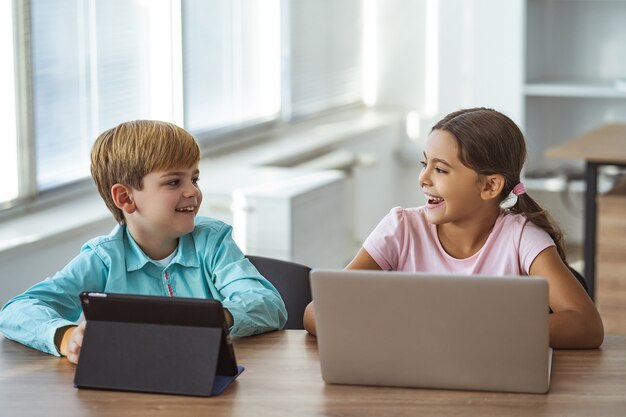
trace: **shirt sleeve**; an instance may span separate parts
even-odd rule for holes
[[[548,233],[533,223],[529,219],[525,223],[521,233],[519,252],[520,266],[525,274],[529,274],[530,267],[535,259],[542,251],[551,246],[556,246],[555,243]]]
[[[82,312],[79,297],[80,292],[84,290],[102,290],[106,275],[106,268],[101,259],[90,248],[84,248],[81,253],[56,274],[33,286],[20,295],[13,298],[0,310],[0,330],[8,338],[53,355],[60,356],[54,342],[55,333],[58,328],[70,325],[75,325]]]
[[[403,225],[404,219],[403,209],[399,207],[395,207],[384,217],[366,239],[362,246],[383,270],[394,270],[398,269],[400,253],[400,244],[404,239],[404,229]]]
[[[232,227],[225,224],[220,231],[220,238],[216,240],[212,256],[208,260],[213,282],[221,297],[222,304],[231,314],[233,318],[233,324],[230,330],[234,336],[246,336],[283,328],[287,320],[287,313],[285,305],[280,295],[274,286],[262,276],[243,254],[232,238]]]

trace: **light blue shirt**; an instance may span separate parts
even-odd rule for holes
[[[83,291],[105,292],[217,299],[231,312],[234,322],[230,333],[236,336],[245,336],[282,328],[287,320],[285,305],[278,292],[255,268],[244,256],[231,237],[232,227],[220,221],[197,216],[194,231],[181,237],[174,257],[165,268],[146,256],[123,225],[117,225],[109,235],[95,238],[84,244],[78,256],[57,273],[10,300],[0,312],[0,331],[7,337],[39,350],[59,356],[54,340],[55,331],[60,327],[76,324],[82,311],[78,294]]]

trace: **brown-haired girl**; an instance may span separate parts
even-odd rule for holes
[[[428,202],[417,208],[394,208],[376,227],[347,268],[352,269],[376,269],[402,271],[498,275],[529,275],[545,277],[549,284],[550,328],[550,346],[557,348],[596,348],[603,342],[603,326],[599,313],[583,287],[572,274],[566,263],[561,232],[546,212],[529,196],[519,177],[526,158],[526,149],[523,135],[515,123],[502,113],[486,108],[471,108],[457,111],[446,116],[433,127],[426,143],[419,184]],[[316,334],[312,302],[305,312],[304,321],[307,331]]]

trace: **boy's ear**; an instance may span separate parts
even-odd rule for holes
[[[119,183],[117,183],[112,186],[111,191],[112,198],[115,205],[121,210],[125,213],[130,214],[136,210],[136,206],[132,197],[132,189],[126,185]]]
[[[505,184],[505,180],[503,176],[499,174],[495,174],[493,175],[489,175],[484,177],[484,182],[481,193],[481,197],[485,200],[488,200],[496,198],[500,195]]]

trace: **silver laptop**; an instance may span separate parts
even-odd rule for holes
[[[549,311],[547,282],[543,278],[445,275],[374,271],[338,270],[313,270],[310,275],[315,311],[322,376],[326,383],[534,393],[545,393],[549,390],[551,359],[548,320]]]

